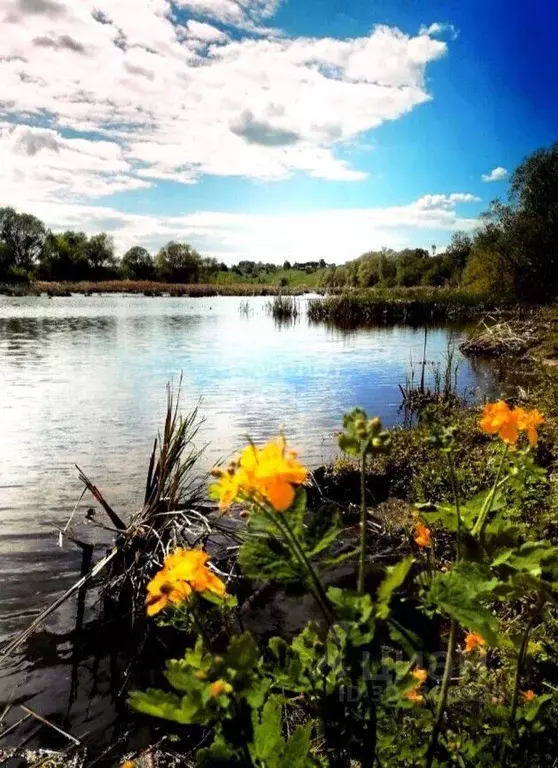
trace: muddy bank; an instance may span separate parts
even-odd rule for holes
[[[516,315],[512,314],[501,317],[488,315],[471,331],[469,338],[459,346],[463,355],[492,358],[504,357],[532,359],[545,362],[550,365],[555,365],[558,360],[558,307],[544,307],[535,309]]]

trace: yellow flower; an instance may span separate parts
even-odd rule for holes
[[[480,422],[481,429],[490,434],[496,434],[501,438],[503,442],[510,445],[514,445],[517,441],[519,434],[516,411],[511,409],[505,401],[500,400],[495,403],[486,405],[483,412],[483,416]]]
[[[123,764],[122,762],[121,768],[135,768],[136,764],[136,763],[130,760],[126,760]]]
[[[473,632],[469,632],[466,636],[465,640],[465,644],[464,653],[469,653],[478,648],[479,648],[480,653],[486,653],[484,647],[486,643],[485,639],[479,634]]]
[[[187,550],[179,548],[165,558],[164,567],[173,574],[175,579],[188,583],[194,591],[201,593],[208,591],[220,596],[225,595],[225,585],[206,565],[209,555],[202,549]]]
[[[421,703],[424,701],[424,697],[419,693],[419,689],[413,688],[406,692],[404,697],[409,700],[416,703]]]
[[[405,692],[404,696],[409,700],[416,703],[420,703],[424,701],[424,698],[420,692],[421,688],[428,676],[427,670],[420,668],[416,668],[411,673],[411,675],[416,681],[411,689]]]
[[[424,684],[424,683],[428,677],[428,670],[420,668],[415,668],[410,674],[417,680],[420,685]]]
[[[538,438],[537,428],[545,422],[544,418],[540,412],[536,409],[530,411],[526,411],[520,408],[516,408],[518,428],[523,431],[526,431],[529,442],[531,446],[536,446]]]
[[[428,547],[431,545],[431,532],[429,528],[421,522],[417,522],[415,529],[415,541],[417,545],[421,548]]]
[[[176,581],[170,572],[163,569],[157,572],[147,586],[147,591],[146,604],[148,616],[154,616],[166,607],[169,603],[176,604],[184,602],[188,599],[192,591],[191,587],[184,582]]]
[[[530,446],[535,446],[538,438],[537,428],[544,423],[544,416],[536,409],[527,411],[519,407],[511,409],[504,400],[500,400],[495,403],[486,405],[480,423],[481,429],[490,434],[498,434],[502,441],[510,445],[515,445],[518,439],[520,431],[526,431]]]
[[[294,486],[304,483],[308,476],[308,470],[298,461],[296,452],[287,449],[286,439],[282,436],[260,448],[252,444],[245,448],[238,459],[227,471],[219,470],[214,471],[219,480],[210,489],[219,499],[221,509],[225,509],[234,501],[249,497],[259,497],[269,504],[277,511],[284,511],[290,507],[293,502],[295,494]]]
[[[228,683],[220,679],[212,683],[210,689],[210,697],[216,697],[224,693],[230,693],[232,690],[232,686]]]
[[[521,693],[522,698],[527,702],[530,703],[536,698],[536,695],[533,690],[529,690]]]
[[[206,565],[209,556],[206,552],[200,549],[187,550],[179,548],[166,557],[162,568],[148,584],[146,602],[148,616],[154,616],[170,604],[185,602],[190,596],[193,590],[200,593],[210,592],[219,596],[224,596],[226,591],[225,585]]]
[[[210,490],[219,498],[219,507],[223,512],[236,500],[240,493],[241,487],[241,475],[231,467],[228,470],[214,469],[213,474],[217,477],[217,482],[211,486]]]

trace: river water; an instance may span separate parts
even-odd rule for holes
[[[248,434],[256,443],[275,435],[282,424],[289,440],[309,466],[315,466],[335,455],[335,436],[344,412],[358,405],[392,425],[401,420],[399,384],[403,384],[412,358],[417,365],[422,358],[424,330],[402,326],[342,331],[306,322],[303,298],[301,318],[294,324],[277,325],[266,310],[267,299],[223,297],[200,299],[106,295],[96,296],[0,298],[0,643],[23,628],[79,576],[80,554],[69,545],[60,550],[55,529],[65,524],[81,491],[75,463],[102,488],[111,504],[125,517],[139,505],[153,439],[165,416],[165,384],[182,376],[182,403],[184,412],[197,405],[205,419],[196,443],[208,446],[200,466],[205,470],[243,445]],[[50,660],[40,639],[0,675],[0,705],[16,696],[41,701],[41,695],[52,697],[52,666],[61,663],[59,680],[62,688],[67,671],[57,652]],[[472,392],[487,389],[491,371],[474,368],[457,353],[459,388]],[[441,328],[429,329],[427,359],[442,361],[449,341],[459,341],[461,331]],[[48,621],[48,632],[64,636],[67,619],[64,610]],[[84,500],[76,516],[81,520],[91,500]],[[98,531],[92,529],[88,535],[102,546]]]

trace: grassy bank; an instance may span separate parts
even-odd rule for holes
[[[449,319],[462,320],[472,319],[498,308],[510,308],[514,305],[495,301],[490,296],[459,290],[428,288],[398,288],[388,289],[345,292],[339,295],[310,300],[308,308],[308,318],[316,322],[326,322],[342,327],[354,327],[359,325],[389,323],[399,323],[420,324]]]
[[[119,293],[158,296],[166,295],[192,297],[233,296],[271,296],[279,294],[299,295],[311,289],[303,285],[280,287],[276,284],[242,283],[242,282],[194,284],[166,283],[153,281],[111,280],[112,281],[50,282],[37,281],[27,285],[0,285],[0,294],[19,296],[46,294],[52,296],[67,296],[73,294],[81,294],[85,295]]]
[[[242,525],[196,508],[199,490],[193,494],[188,478],[195,459],[189,441],[195,434],[195,413],[184,427],[171,403],[161,439],[150,463],[145,506],[128,524],[118,518],[96,488],[97,497],[117,530],[116,554],[105,574],[105,611],[111,603],[121,618],[134,610],[134,640],[125,656],[118,634],[111,633],[111,652],[124,654],[113,684],[122,700],[131,689],[161,684],[165,692],[136,693],[132,699],[139,710],[161,718],[154,736],[130,711],[126,716],[127,736],[113,745],[110,765],[121,765],[126,757],[139,767],[148,753],[157,766],[192,765],[202,736],[208,743],[223,717],[227,735],[229,719],[238,717],[228,703],[248,689],[256,723],[263,723],[262,702],[267,695],[266,713],[275,704],[274,687],[285,696],[284,719],[278,709],[261,743],[274,744],[285,731],[307,730],[308,748],[327,766],[339,765],[338,753],[351,749],[361,766],[358,725],[364,696],[346,701],[341,696],[347,685],[359,685],[362,658],[381,659],[371,670],[382,694],[391,698],[385,711],[378,704],[377,747],[381,764],[401,768],[418,765],[434,726],[432,714],[440,700],[440,683],[431,654],[443,654],[448,643],[449,617],[460,610],[461,597],[443,599],[433,616],[431,603],[420,604],[425,589],[435,596],[452,570],[468,568],[465,584],[478,584],[481,554],[472,552],[472,562],[454,565],[455,533],[432,510],[450,510],[454,491],[462,499],[464,520],[474,507],[466,502],[489,490],[498,475],[499,443],[479,427],[480,408],[466,408],[454,400],[425,409],[414,429],[396,428],[372,438],[386,447],[370,453],[362,486],[359,459],[348,456],[316,472],[297,493],[295,507],[266,518],[256,504]],[[501,733],[509,734],[508,768],[521,765],[524,740],[532,737],[532,754],[545,755],[555,748],[552,726],[558,706],[543,685],[556,686],[556,675],[548,663],[556,646],[556,627],[550,615],[538,612],[528,656],[521,665],[521,691],[535,691],[542,709],[521,699],[517,720],[522,738],[515,738],[515,718],[508,728],[517,664],[512,638],[526,625],[529,595],[505,604],[482,596],[474,599],[464,588],[463,599],[469,599],[457,640],[461,649],[478,620],[498,622],[498,636],[485,659],[458,651],[459,662],[447,693],[445,725],[437,765],[454,765],[444,746],[459,734],[457,753],[465,756],[479,742],[491,748],[485,763],[464,760],[460,765],[495,765]],[[558,371],[541,367],[535,384],[526,392],[512,387],[506,395],[526,409],[538,407],[546,417],[531,455],[520,449],[509,456],[528,474],[511,481],[495,512],[500,515],[504,501],[513,524],[505,536],[521,535],[516,559],[522,557],[522,541],[535,537],[550,549],[556,542],[554,482],[530,474],[529,455],[550,479],[558,458]],[[213,569],[205,577],[226,579],[231,605],[197,598],[194,624],[185,612],[166,624],[145,623],[145,587],[166,554],[180,547],[199,547],[201,542],[210,554]],[[313,669],[322,670],[322,642],[328,631],[322,619],[318,635],[307,620],[318,615],[312,603],[312,581],[306,578],[304,560],[291,555],[292,532],[269,527],[289,518],[320,578],[324,578],[340,627],[351,632],[349,644],[340,633],[331,636],[341,645],[330,677],[324,708],[315,709],[318,686],[312,682]],[[355,594],[356,544],[363,486],[367,527],[365,594]],[[426,551],[415,544],[416,505],[428,501],[433,545]],[[399,573],[393,600],[379,604],[378,583]],[[153,743],[170,734],[173,750],[136,748],[139,732]],[[292,615],[290,628],[270,627],[268,606]],[[410,670],[418,663],[432,674],[419,696]],[[201,620],[206,649],[187,654]],[[454,478],[447,470],[445,449],[438,444],[450,436]],[[177,657],[166,680],[157,673],[167,656]],[[89,766],[76,746],[75,764],[62,757],[59,765]],[[391,737],[402,730],[408,733],[406,752]],[[267,673],[276,656],[293,662]],[[528,711],[537,724],[535,732],[519,718]],[[194,717],[186,707],[190,695],[201,709]],[[391,652],[401,654],[395,668],[388,665]],[[327,717],[336,718],[337,729],[326,730]],[[260,765],[231,759],[221,765]],[[286,477],[292,478],[297,465],[288,464]],[[180,690],[180,696],[168,692],[169,682]],[[214,696],[222,696],[223,707],[214,706]],[[411,628],[403,639],[401,625]],[[279,630],[281,638],[268,639]]]

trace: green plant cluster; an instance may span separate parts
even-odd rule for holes
[[[511,448],[497,438],[490,441],[492,452],[489,487],[468,494],[469,482],[459,475],[456,459],[462,464],[460,430],[451,422],[431,422],[419,433],[424,455],[429,454],[446,476],[448,485],[435,494],[436,500],[417,505],[406,555],[393,554],[377,579],[378,564],[371,562],[366,545],[368,531],[366,485],[362,483],[361,524],[355,551],[339,553],[336,548],[342,533],[341,517],[333,504],[308,511],[306,490],[299,486],[290,509],[279,513],[259,498],[244,499],[248,516],[238,559],[242,575],[258,584],[271,582],[312,595],[320,615],[294,637],[278,636],[259,642],[248,632],[231,630],[231,603],[211,606],[211,611],[223,611],[222,632],[215,632],[213,619],[198,636],[194,649],[167,663],[165,674],[171,690],[133,691],[129,702],[137,711],[185,725],[206,727],[212,735],[196,756],[199,765],[278,766],[438,766],[547,766],[557,746],[558,691],[556,687],[558,548],[547,535],[548,515],[537,514],[531,499],[550,492],[547,474],[536,462],[533,447],[519,442]],[[368,463],[389,460],[394,440],[377,419],[370,419],[358,408],[346,416],[338,441],[342,450],[359,461],[364,479]],[[325,585],[334,568],[349,559],[356,562],[354,588]],[[174,621],[190,630],[188,602],[174,613]],[[450,556],[438,559],[437,539],[449,542]]]

